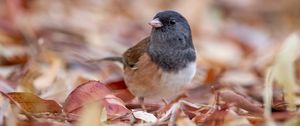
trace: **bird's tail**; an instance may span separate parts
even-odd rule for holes
[[[92,60],[88,60],[87,62],[92,63],[98,63],[104,61],[108,61],[119,62],[123,64],[124,64],[123,58],[121,57],[106,57],[104,58]]]

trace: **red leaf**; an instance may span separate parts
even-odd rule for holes
[[[136,97],[132,94],[131,93],[128,89],[121,89],[123,90],[118,90],[114,92],[115,96],[116,96],[121,99],[125,102],[127,103],[128,102],[135,98]]]
[[[127,89],[127,87],[123,79],[120,80],[112,82],[106,84],[107,88],[111,89],[112,90],[116,90]]]
[[[103,84],[98,81],[89,81],[76,88],[76,89],[72,91],[66,100],[63,109],[68,115],[71,119],[75,119],[76,120],[79,115],[82,108],[86,105],[92,102],[100,102],[100,103],[99,107],[104,106],[106,109],[109,116],[111,117],[125,114],[131,112],[124,105],[123,101],[112,94],[112,92]]]
[[[121,99],[125,102],[131,101],[131,100],[135,98],[135,96],[128,90],[126,85],[123,79],[116,81],[107,83],[105,86],[111,90],[113,90],[115,96],[119,97]]]

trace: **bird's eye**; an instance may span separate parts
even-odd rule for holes
[[[173,25],[177,22],[174,20],[170,20],[169,23]]]

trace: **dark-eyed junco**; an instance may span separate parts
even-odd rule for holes
[[[155,98],[168,98],[172,96],[175,96],[182,91],[186,84],[190,82],[194,76],[196,71],[196,56],[192,40],[191,29],[186,19],[180,14],[174,11],[169,10],[167,11],[159,12],[154,17],[148,24],[152,26],[152,30],[150,36],[145,38],[134,46],[128,49],[123,55],[123,57],[108,57],[101,60],[110,60],[119,61],[124,64],[124,79],[129,91],[137,97],[142,98],[146,97]]]

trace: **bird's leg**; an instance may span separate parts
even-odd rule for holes
[[[158,122],[163,122],[169,119],[170,119],[168,123],[168,126],[173,126],[176,120],[178,112],[179,112],[181,104],[181,102],[177,102],[177,103],[172,104],[170,107],[162,117],[160,117]]]
[[[161,117],[166,111],[170,109],[173,103],[172,102],[168,103],[167,100],[166,100],[162,98],[161,101],[162,99],[163,105],[156,113],[158,116],[159,117]]]
[[[138,101],[141,106],[141,108],[145,111],[147,111],[144,103],[144,97],[138,97]]]
[[[197,105],[184,100],[179,100],[179,101],[170,105],[170,107],[165,113],[162,117],[160,117],[158,122],[163,122],[168,120],[169,118],[168,125],[169,126],[174,126],[177,118],[180,112],[183,111],[182,108],[183,105],[187,105],[193,108],[200,109],[201,106],[204,106],[202,105]]]
[[[162,99],[162,100],[164,104],[165,105],[156,112],[159,117],[163,115],[163,113],[164,113],[169,110],[172,106],[172,105],[176,103],[182,99],[187,97],[186,93],[182,93],[184,94],[181,94],[174,99],[172,101],[168,102],[164,99]]]

